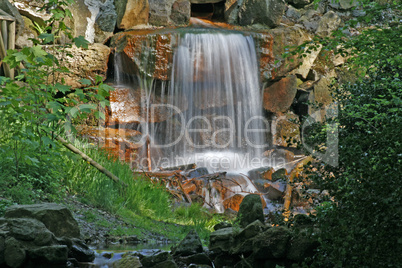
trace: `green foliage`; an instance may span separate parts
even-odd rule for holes
[[[402,208],[402,190],[400,183],[402,157],[402,146],[400,131],[402,123],[402,46],[402,26],[393,24],[395,14],[400,14],[401,2],[395,2],[381,6],[374,2],[364,2],[367,16],[358,19],[363,23],[371,23],[360,29],[360,36],[344,36],[341,31],[335,33],[331,38],[320,40],[325,48],[349,57],[348,66],[351,71],[355,71],[359,77],[356,81],[339,85],[334,88],[334,97],[339,106],[338,118],[333,119],[339,126],[339,165],[335,167],[319,162],[312,163],[310,177],[319,188],[328,190],[332,199],[321,204],[317,209],[316,223],[321,231],[318,235],[321,245],[314,259],[314,267],[399,267],[402,262]],[[310,133],[310,139],[319,144],[325,141],[326,126],[317,123]],[[356,24],[352,22],[347,27]]]
[[[214,225],[220,221],[222,217],[215,215],[210,215],[205,208],[203,208],[198,204],[194,204],[188,207],[173,208],[171,195],[166,189],[164,185],[156,185],[147,178],[140,176],[134,176],[132,171],[128,164],[122,162],[96,146],[76,139],[73,144],[119,178],[126,186],[119,185],[76,155],[68,154],[62,154],[62,160],[65,167],[63,183],[70,195],[75,195],[80,196],[83,201],[87,202],[116,214],[121,215],[127,218],[135,219],[135,225],[166,235],[171,238],[179,236],[184,236],[188,232],[190,227],[181,227],[183,230],[179,232],[176,227],[169,231],[165,230],[166,225],[161,223],[155,223],[155,221],[163,221],[187,226],[191,226],[197,230],[201,237],[205,240],[208,236]]]
[[[63,23],[65,18],[71,17],[71,12],[63,7],[73,1],[58,1],[54,0],[46,2],[43,9],[53,14],[41,30],[41,34],[35,39],[33,47],[26,47],[20,50],[7,50],[7,56],[2,60],[13,68],[17,68],[19,72],[14,80],[4,77],[0,77],[1,88],[0,103],[0,156],[2,160],[0,164],[0,169],[6,171],[0,174],[0,179],[5,185],[1,193],[19,203],[30,203],[39,200],[53,200],[61,197],[64,193],[60,183],[62,179],[60,155],[61,147],[55,140],[55,136],[66,131],[73,131],[70,118],[76,118],[92,111],[97,106],[87,103],[92,99],[96,99],[103,107],[108,104],[105,98],[111,88],[102,84],[102,80],[97,77],[96,86],[91,87],[84,91],[80,89],[75,90],[65,85],[63,80],[59,78],[60,74],[68,71],[61,62],[69,56],[66,49],[72,44],[60,44],[62,35],[66,36],[75,42],[77,46],[85,46],[89,44],[81,37],[73,39],[69,28]],[[68,92],[74,92],[76,97],[72,98],[68,97]],[[97,116],[103,117],[98,111]]]

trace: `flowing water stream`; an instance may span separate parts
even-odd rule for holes
[[[137,82],[141,90],[141,102],[144,119],[139,128],[144,135],[150,138],[153,158],[153,163],[159,163],[162,158],[170,166],[174,166],[194,163],[198,166],[207,167],[210,172],[225,171],[243,171],[261,166],[260,161],[263,149],[266,145],[266,135],[269,128],[269,124],[262,114],[262,99],[259,80],[258,62],[254,42],[251,36],[246,36],[237,32],[212,29],[208,31],[192,29],[188,32],[180,35],[173,57],[171,80],[167,82],[158,82],[138,73]],[[117,56],[115,80],[118,85],[130,83],[121,73],[122,67]],[[163,114],[168,119],[160,123],[153,123],[153,117],[158,116],[156,111]],[[159,99],[159,104],[153,104],[154,99]]]

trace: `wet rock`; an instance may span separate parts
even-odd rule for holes
[[[265,196],[272,201],[281,199],[284,195],[286,188],[286,182],[282,180],[277,180],[279,181],[265,183],[267,184],[265,185],[266,189],[266,193]]]
[[[28,254],[30,259],[32,263],[41,263],[45,264],[64,265],[66,264],[68,255],[68,247],[65,245],[53,245],[51,246],[44,246],[39,248],[35,248],[28,251]]]
[[[148,23],[149,9],[149,4],[147,0],[124,0],[120,1],[115,1],[117,16],[117,27],[120,29],[129,29],[136,25],[144,24]]]
[[[5,218],[30,218],[36,219],[44,224],[45,227],[54,234],[59,237],[66,236],[66,237],[79,238],[80,232],[78,225],[76,221],[73,217],[70,211],[63,205],[52,203],[42,203],[44,204],[28,205],[17,205],[11,206],[6,210],[5,214]],[[13,219],[12,222],[16,222],[18,219]],[[29,220],[31,219],[24,219]]]
[[[326,37],[331,35],[332,32],[336,30],[339,26],[341,22],[341,18],[334,12],[333,11],[329,11],[321,18],[318,24],[318,27],[316,31],[316,34],[322,37]]]
[[[239,211],[240,207],[240,205],[242,202],[244,198],[244,195],[242,194],[236,194],[230,197],[223,200],[223,206],[225,210],[230,209],[235,211]]]
[[[271,228],[260,234],[254,238],[253,244],[254,254],[256,259],[268,259],[272,258],[276,259],[286,257],[286,252],[290,238],[290,232],[287,228],[283,227],[277,227],[275,228]]]
[[[157,264],[168,260],[171,260],[171,255],[170,257],[169,253],[164,251],[165,252],[155,252],[154,254],[141,258],[141,262],[143,266],[148,267],[152,267]]]
[[[91,249],[85,244],[81,241],[77,239],[75,239],[74,238],[72,247],[69,250],[69,257],[75,258],[76,259],[80,262],[90,262],[94,260],[95,258],[95,252]]]
[[[5,241],[5,245],[4,256],[5,264],[13,268],[21,267],[22,265],[25,261],[26,255],[26,251],[23,245],[16,239],[12,237],[8,237]]]
[[[116,88],[114,91],[110,92],[110,114],[107,115],[106,121],[106,125],[110,126],[113,125],[127,125],[148,122],[162,122],[179,112],[168,105],[168,100],[163,98],[160,96],[154,96],[149,100],[150,104],[150,113],[147,115],[146,94],[147,93],[139,89],[121,88]],[[187,109],[188,105],[186,100],[183,99],[183,111]]]
[[[240,7],[239,12],[239,24],[244,26],[249,25],[260,23],[272,28],[278,26],[286,8],[285,2],[282,0],[244,0]]]
[[[263,101],[265,109],[273,113],[282,113],[287,111],[291,105],[296,95],[297,89],[297,79],[295,75],[290,76],[286,77],[264,89],[264,99]]]
[[[136,72],[138,72],[142,75],[155,78],[159,80],[166,80],[170,79],[173,55],[173,49],[172,45],[177,37],[170,32],[163,33],[159,32],[154,32],[147,30],[133,30],[116,34],[111,41],[111,47],[115,48],[117,53],[121,54],[120,60],[125,67],[120,70],[123,73],[127,73],[132,75]],[[115,56],[119,57],[119,54]]]
[[[127,253],[123,255],[122,258],[115,262],[114,262],[112,267],[115,268],[138,268],[143,267],[143,266],[140,261],[138,256],[135,256],[129,253]]]
[[[262,198],[258,195],[254,194],[250,194],[245,197],[240,205],[240,209],[239,210],[237,220],[238,221],[240,226],[244,227],[253,222],[256,220],[260,220],[263,224],[264,220],[263,209],[261,199]]]
[[[258,181],[262,182],[263,184],[265,181],[266,180],[272,180],[272,175],[275,170],[271,167],[260,167],[262,168],[253,169],[249,171],[248,170],[248,175],[253,182]]]
[[[298,142],[300,142],[300,122],[298,116],[291,112],[288,112],[285,114],[277,117],[273,119],[271,126],[271,131],[273,139],[272,143],[277,146],[292,147],[296,147]]]
[[[207,168],[203,167],[199,168],[198,168],[194,170],[189,171],[187,174],[184,175],[188,178],[194,178],[199,177],[205,175],[207,175],[209,173]]]
[[[203,249],[202,244],[197,232],[195,230],[191,230],[183,240],[176,246],[172,248],[172,255],[179,256],[187,256],[192,255],[198,253],[202,253]]]

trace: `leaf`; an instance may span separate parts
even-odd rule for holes
[[[72,89],[70,88],[72,87],[65,85],[63,85],[59,83],[56,83],[55,87],[56,89],[64,94]]]
[[[38,45],[31,47],[30,49],[34,56],[37,57],[43,57],[47,55],[48,53],[42,49],[42,46]]]
[[[88,49],[89,40],[88,42],[83,36],[80,36],[73,39],[75,45],[80,48],[81,47],[87,49]]]
[[[84,79],[80,79],[79,82],[84,85],[87,86],[91,85],[93,83],[88,79],[82,78]]]
[[[93,110],[96,109],[96,105],[92,104],[82,104],[79,106],[79,110],[82,112],[89,113]]]
[[[38,38],[43,40],[45,44],[52,43],[54,42],[54,34],[48,33],[43,33],[39,35]]]

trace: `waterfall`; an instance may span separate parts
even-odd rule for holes
[[[115,83],[120,87],[131,87],[135,102],[142,108],[136,108],[138,121],[138,129],[143,135],[142,142],[150,138],[151,148],[157,152],[158,160],[153,152],[152,164],[154,168],[183,165],[193,163],[200,167],[207,167],[210,172],[223,171],[245,171],[262,166],[261,162],[263,149],[267,146],[266,141],[269,124],[262,114],[262,96],[259,80],[259,68],[253,38],[240,33],[215,30],[201,30],[193,29],[180,35],[175,44],[170,81],[162,81],[153,78],[148,72],[154,68],[150,60],[142,60],[134,73],[119,54],[115,58]],[[150,44],[146,43],[147,50],[142,52],[141,58],[150,59]],[[139,151],[143,157],[147,149],[143,148]]]
[[[187,110],[181,110],[166,123],[156,128],[153,134],[155,138],[155,144],[164,149],[164,154],[173,164],[178,165],[192,162],[198,165],[207,167],[210,171],[229,170],[245,170],[255,167],[250,165],[251,161],[258,162],[265,144],[265,136],[270,126],[262,114],[262,97],[260,92],[258,63],[253,38],[237,33],[212,32],[214,33],[186,33],[180,38],[179,43],[174,55],[171,80],[166,95],[172,109],[188,106]]]

